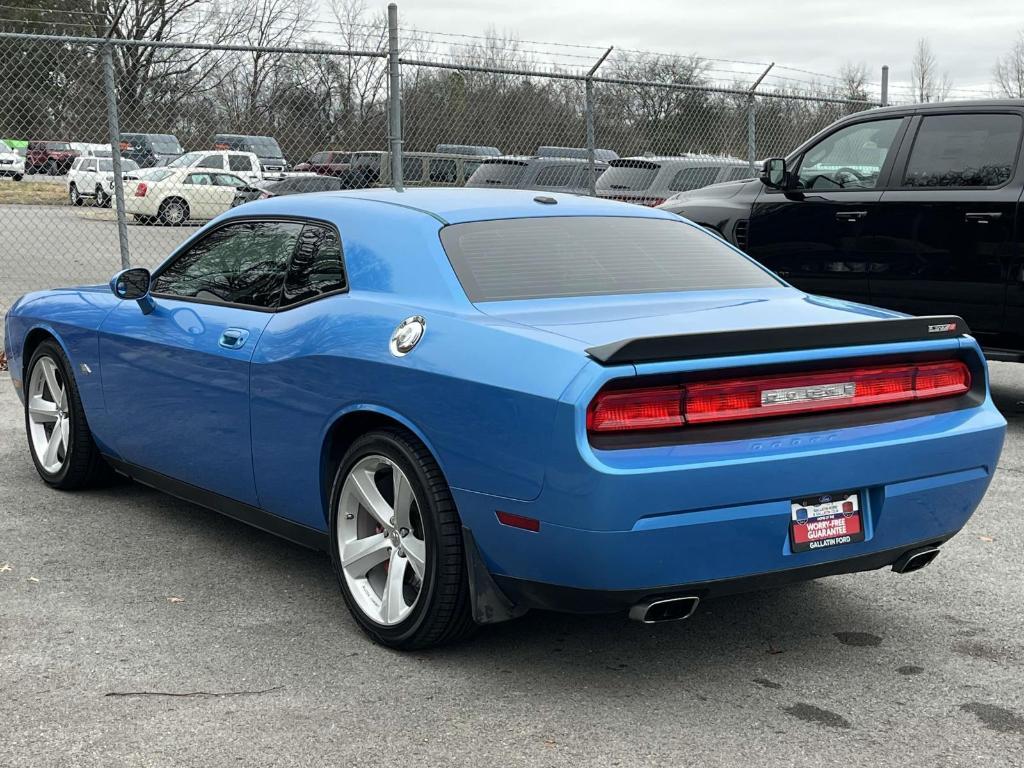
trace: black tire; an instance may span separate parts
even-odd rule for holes
[[[14,182],[20,182],[23,178],[23,174],[14,174],[12,178]]]
[[[74,490],[107,483],[112,475],[112,471],[98,451],[89,428],[71,365],[60,346],[52,340],[46,340],[39,344],[33,353],[26,369],[26,403],[24,411],[26,431],[30,456],[42,480],[52,487],[64,490]],[[67,452],[61,468],[55,472],[50,472],[43,468],[33,449],[29,429],[29,394],[27,389],[31,374],[38,362],[42,357],[48,357],[54,361],[63,381],[67,396],[67,406],[70,429]]]
[[[96,206],[104,208],[110,206],[110,198],[100,185],[96,185],[95,194]]]
[[[45,175],[54,176],[59,175],[57,165],[53,160],[49,160],[44,164],[43,169],[43,174]]]
[[[466,562],[461,522],[448,486],[435,460],[423,444],[409,431],[397,427],[367,433],[353,443],[343,458],[333,481],[330,500],[331,557],[344,599],[354,619],[367,634],[380,644],[399,650],[414,650],[454,643],[471,635],[479,628],[472,619]],[[338,503],[345,480],[353,466],[362,458],[376,454],[388,458],[404,472],[414,490],[427,544],[425,575],[419,597],[407,618],[393,626],[385,626],[372,621],[355,602],[341,567],[337,530]]]
[[[72,206],[83,206],[84,200],[77,188],[76,184],[73,183],[69,185],[69,201]]]
[[[185,201],[178,198],[170,198],[161,203],[158,214],[158,218],[161,223],[171,226],[182,226],[188,222],[190,212],[188,205]],[[176,207],[181,209],[181,217],[180,220],[174,210]]]

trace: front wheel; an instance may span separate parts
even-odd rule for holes
[[[429,451],[410,433],[398,428],[372,432],[356,440],[346,453],[335,476],[331,496],[332,558],[346,604],[360,627],[377,642],[396,649],[409,650],[451,643],[470,635],[476,627],[472,619],[461,525],[449,488]]]
[[[69,203],[74,206],[83,206],[83,198],[77,188],[76,184],[73,183],[69,185]]]
[[[46,483],[59,489],[76,489],[96,484],[108,476],[109,472],[93,441],[70,364],[60,347],[54,341],[44,341],[37,348],[31,357],[28,369],[25,403],[25,420],[31,456],[39,474]]]

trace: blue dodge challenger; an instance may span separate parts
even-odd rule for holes
[[[238,207],[197,231],[153,272],[138,267],[115,274],[109,285],[45,291],[23,296],[7,315],[5,342],[14,384],[23,403],[30,455],[43,481],[58,489],[82,489],[113,471],[331,555],[345,601],[360,627],[382,644],[407,650],[449,642],[533,608],[580,612],[625,612],[642,623],[687,618],[705,597],[886,566],[904,574],[928,564],[978,507],[997,465],[1006,424],[989,397],[986,364],[964,321],[954,316],[912,317],[799,292],[714,235],[670,213],[610,201],[521,191],[424,189],[413,191],[368,190],[275,198]]]

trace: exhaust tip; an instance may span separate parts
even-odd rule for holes
[[[933,562],[940,552],[939,547],[927,547],[911,551],[904,554],[893,564],[892,569],[895,573],[903,574],[910,573],[921,569]]]
[[[646,624],[651,624],[689,619],[696,610],[700,601],[700,597],[692,596],[683,597],[657,598],[640,602],[633,606],[628,613],[630,619]]]

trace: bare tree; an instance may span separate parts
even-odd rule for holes
[[[865,62],[854,63],[848,61],[841,66],[839,74],[839,89],[840,97],[854,101],[865,101],[869,98],[867,88],[868,82],[868,71]]]
[[[1024,98],[1024,31],[1022,31],[1011,49],[1004,56],[997,58],[993,71],[997,86],[1003,95],[1008,98]]]
[[[912,85],[917,101],[922,102],[944,101],[952,88],[952,81],[947,72],[939,72],[937,61],[926,38],[920,38],[916,44],[911,68],[912,78]]]

